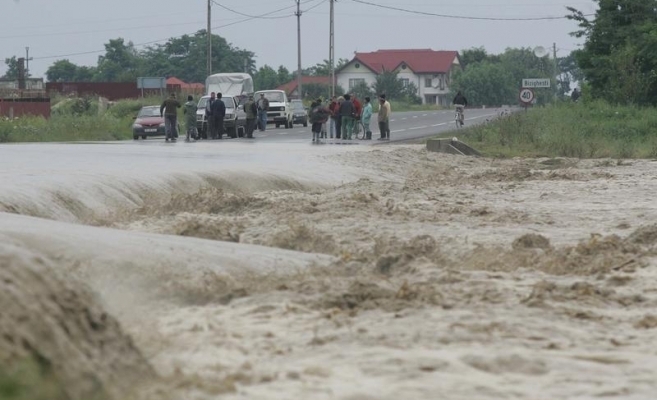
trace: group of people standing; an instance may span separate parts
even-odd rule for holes
[[[312,124],[313,143],[328,134],[332,138],[347,140],[352,140],[359,120],[365,129],[365,140],[372,140],[372,133],[370,127],[372,117],[374,112],[370,96],[365,97],[362,104],[354,94],[347,94],[339,97],[334,96],[325,107],[321,99],[317,99],[311,104],[309,116]],[[391,107],[384,94],[379,96],[378,122],[381,137],[377,140],[389,140],[390,134],[390,125]],[[328,132],[325,128],[327,122],[329,123]]]
[[[352,140],[357,122],[361,122],[365,130],[365,139],[372,140],[372,133],[370,127],[372,117],[374,112],[370,97],[365,97],[362,104],[354,94],[347,94],[339,97],[334,96],[326,107],[321,99],[315,100],[310,107],[309,118],[312,124],[313,142],[327,135],[326,124],[329,123],[328,132],[331,138]],[[184,108],[186,127],[186,141],[201,139],[209,139],[222,139],[224,132],[224,118],[226,114],[226,107],[222,100],[222,94],[212,92],[206,104],[205,113],[209,128],[200,135],[198,134],[196,117],[197,109],[193,96],[189,96]],[[257,102],[251,94],[243,107],[246,114],[246,138],[252,138],[256,127],[261,131],[266,130],[267,118],[266,113],[269,107],[269,101],[262,94]],[[173,92],[169,98],[162,103],[160,111],[165,119],[166,142],[170,140],[175,142],[178,136],[177,127],[177,109],[182,107]],[[378,140],[390,140],[390,127],[391,107],[384,93],[378,97],[379,104],[378,111],[378,125],[380,133]]]

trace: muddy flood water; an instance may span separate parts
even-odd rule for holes
[[[655,399],[657,390],[657,161],[546,159],[491,160],[430,153],[418,144],[371,149],[305,150],[299,164],[237,170],[199,174],[184,167],[151,180],[91,173],[65,184],[48,185],[26,179],[0,190],[0,280],[0,358],[9,363],[31,354],[46,360],[73,400],[100,391],[116,399],[406,399]]]

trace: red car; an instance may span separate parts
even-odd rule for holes
[[[138,140],[140,136],[143,140],[150,136],[165,136],[165,126],[164,119],[160,114],[160,106],[144,106],[139,112],[132,126],[134,140]]]

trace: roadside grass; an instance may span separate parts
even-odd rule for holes
[[[31,360],[27,360],[13,367],[6,367],[0,368],[0,399],[5,400],[65,400],[69,398],[51,375],[43,372],[41,368],[36,361]]]
[[[0,143],[23,142],[54,142],[132,140],[132,123],[141,107],[151,105],[160,105],[163,99],[159,97],[149,97],[141,99],[129,99],[117,101],[104,112],[99,113],[97,97],[71,98],[59,97],[54,99],[51,115],[49,119],[31,116],[16,118],[12,120],[0,119]]]
[[[643,108],[632,106],[615,106],[602,101],[595,101],[587,103],[560,103],[513,114],[481,125],[466,128],[458,134],[465,141],[487,156],[502,158],[544,156],[549,157],[600,158],[657,158],[657,110],[653,108]]]

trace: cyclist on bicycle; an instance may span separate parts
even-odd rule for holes
[[[460,122],[462,126],[464,123],[464,109],[468,104],[468,102],[464,95],[463,95],[461,91],[458,91],[454,99],[453,100],[453,104],[456,106],[456,110],[459,112],[460,116]]]

